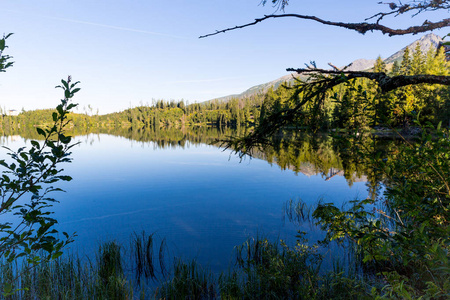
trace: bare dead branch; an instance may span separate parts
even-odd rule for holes
[[[301,69],[288,68],[287,72],[295,72],[299,74],[309,75],[316,74],[324,75],[325,74],[337,76],[342,76],[347,80],[359,78],[365,78],[373,80],[377,82],[382,92],[385,93],[404,86],[418,84],[437,84],[450,86],[450,76],[428,75],[402,75],[391,77],[383,73],[356,71],[327,70],[312,68]],[[329,79],[332,86],[342,83],[342,81],[333,81]]]
[[[221,30],[198,37],[200,38],[204,38],[222,33],[255,25],[268,19],[279,18],[296,18],[316,21],[322,24],[332,26],[345,28],[350,30],[354,30],[362,34],[364,34],[369,31],[379,31],[390,36],[412,34],[416,34],[450,26],[450,17],[437,22],[430,22],[428,21],[421,25],[417,26],[412,26],[405,29],[395,29],[376,23],[368,23],[364,22],[360,23],[351,23],[327,21],[314,16],[295,14],[272,14],[270,15],[266,15],[262,18],[258,18],[253,22]]]
[[[380,12],[370,17],[365,19],[366,21],[377,17],[377,24],[385,17],[391,15],[399,16],[408,12],[412,12],[413,17],[423,12],[427,11],[446,10],[450,9],[450,0],[433,0],[431,1],[409,1],[408,3],[404,2],[398,1],[398,4],[391,2],[379,2],[378,4],[388,5],[391,10],[390,12]]]

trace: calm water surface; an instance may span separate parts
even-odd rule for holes
[[[160,148],[153,142],[137,142],[121,137],[103,134],[91,134],[74,138],[81,143],[73,148],[73,164],[64,165],[65,173],[75,178],[71,182],[58,185],[68,192],[52,195],[62,202],[54,206],[59,231],[77,232],[76,240],[70,247],[71,251],[89,255],[94,254],[100,242],[114,240],[127,245],[132,233],[145,231],[166,239],[168,248],[173,255],[185,258],[196,258],[200,263],[211,266],[214,270],[226,269],[233,253],[233,247],[242,243],[249,237],[257,235],[294,242],[297,229],[310,230],[308,223],[300,227],[283,220],[283,208],[287,200],[300,198],[307,203],[314,203],[321,198],[328,202],[338,203],[367,196],[367,189],[364,182],[355,182],[350,188],[343,176],[335,176],[327,182],[322,174],[310,176],[288,170],[282,170],[276,164],[272,165],[261,159],[247,159],[241,162],[239,158],[214,146],[187,142],[184,147],[178,146]],[[14,150],[24,143],[23,138],[4,138],[3,143]],[[309,235],[311,239],[317,238],[316,234]]]

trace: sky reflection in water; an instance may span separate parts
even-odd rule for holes
[[[52,195],[62,202],[53,207],[59,223],[58,230],[77,233],[76,241],[70,247],[74,253],[90,255],[94,254],[100,242],[114,240],[127,245],[133,232],[156,232],[157,236],[166,239],[168,248],[173,255],[185,258],[196,258],[200,263],[211,266],[213,270],[226,269],[233,253],[233,247],[244,242],[246,238],[257,235],[294,242],[297,229],[310,230],[308,223],[300,227],[283,220],[283,208],[287,200],[300,198],[307,203],[313,204],[321,198],[328,202],[340,203],[356,198],[367,198],[367,189],[364,182],[356,182],[350,188],[343,176],[336,176],[327,182],[321,175],[308,176],[288,170],[282,171],[276,164],[272,166],[264,160],[256,159],[240,161],[236,156],[211,145],[186,143],[185,147],[171,147],[160,149],[152,142],[138,142],[115,136],[91,134],[74,138],[81,143],[73,149],[74,163],[64,166],[65,172],[73,177],[73,181],[58,185],[68,192]],[[12,143],[9,139],[6,144],[14,150],[24,142],[20,139]]]

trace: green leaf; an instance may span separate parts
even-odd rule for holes
[[[70,176],[64,175],[62,176],[58,176],[58,178],[64,181],[71,181],[73,178]]]
[[[69,136],[65,136],[61,134],[59,137],[60,141],[64,144],[66,144],[70,143],[71,139],[71,137]]]
[[[4,175],[2,175],[3,180],[6,182],[10,182],[10,178],[8,176]]]
[[[37,129],[36,127],[37,132],[39,135],[46,136],[46,135],[45,131],[38,127]]]
[[[32,146],[36,147],[34,148],[40,149],[40,145],[37,141],[33,140],[31,142]]]
[[[20,152],[20,156],[26,161],[28,160],[28,156],[26,154],[22,152],[21,154]]]
[[[68,83],[64,80],[62,78],[61,82],[67,91],[69,88]]]
[[[60,257],[63,253],[64,252],[56,252],[58,253],[54,253],[51,258],[53,260],[54,260]]]
[[[79,105],[77,104],[69,104],[67,108],[67,110],[69,110]]]
[[[58,113],[61,115],[63,114],[63,107],[61,104],[56,107]]]
[[[11,294],[13,287],[11,283],[7,282],[6,281],[3,285],[3,294],[4,296],[8,296],[11,295]]]

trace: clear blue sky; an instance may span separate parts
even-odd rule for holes
[[[24,110],[55,107],[59,102],[61,91],[53,89],[61,79],[70,74],[76,80],[81,81],[81,90],[75,100],[80,104],[79,112],[89,105],[102,114],[124,109],[141,104],[152,103],[152,99],[183,100],[193,103],[241,92],[252,86],[273,80],[286,74],[286,67],[301,67],[312,59],[324,68],[329,61],[339,66],[345,65],[358,58],[374,59],[378,56],[387,57],[421,36],[388,37],[378,33],[361,34],[343,29],[330,27],[309,21],[293,19],[270,20],[255,26],[202,39],[197,36],[249,22],[258,17],[275,12],[271,5],[259,6],[260,0],[178,0],[166,1],[144,0],[89,0],[3,0],[0,21],[0,33],[15,33],[8,41],[10,47],[6,53],[14,57],[15,65],[5,73],[0,73],[0,104],[2,108]],[[285,12],[315,15],[329,20],[358,22],[386,7],[377,4],[378,0],[324,0],[310,1],[292,0]],[[396,27],[404,27],[413,24],[410,17],[395,19],[386,24]],[[449,16],[446,12],[439,15],[429,13],[412,19],[419,23],[426,18],[432,21]],[[434,32],[441,36],[447,34],[445,30]]]

